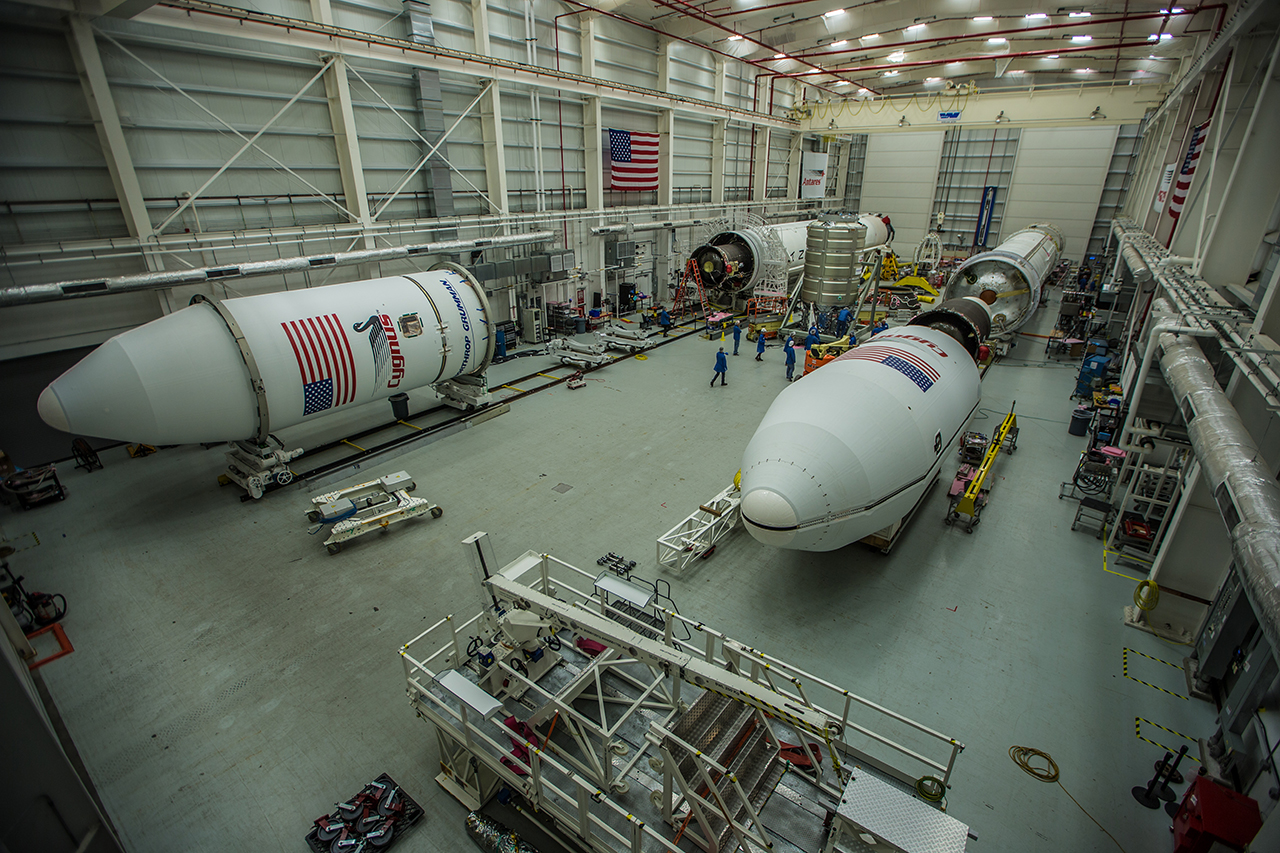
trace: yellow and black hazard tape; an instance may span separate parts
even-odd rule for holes
[[[1122,655],[1122,672],[1125,678],[1139,683],[1166,694],[1189,701],[1189,697],[1152,684],[1132,676],[1128,672],[1128,654],[1132,652],[1148,659],[1159,662],[1176,669],[1181,669],[1177,665],[1138,651],[1124,647]]]
[[[1171,748],[1167,746],[1142,735],[1141,730],[1141,724],[1145,722],[1149,725],[1174,735],[1195,744],[1199,742],[1195,739],[1171,729],[1141,717],[1135,717],[1135,733],[1138,739],[1161,748],[1168,752],[1177,754],[1179,750]],[[1188,752],[1186,757],[1198,763],[1200,760],[1194,755]]]

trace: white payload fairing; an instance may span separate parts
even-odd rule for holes
[[[1057,263],[1064,246],[1064,238],[1060,230],[1052,225],[1040,223],[1032,225],[1015,233],[993,250],[977,254],[964,261],[949,278],[944,295],[947,299],[977,297],[991,307],[993,333],[1014,332],[1028,321],[1038,307],[1044,279]]]
[[[789,279],[798,274],[804,267],[808,220],[768,226],[748,226],[714,235],[708,242],[694,250],[692,258],[698,267],[704,286],[731,293],[747,290],[754,287],[765,278],[767,262],[771,260],[784,265]]]
[[[769,408],[745,450],[741,470],[741,513],[746,529],[761,543],[789,549],[816,551],[834,550],[883,529],[906,516],[938,474],[944,456],[975,410],[980,400],[980,376],[976,361],[979,344],[990,331],[990,308],[978,299],[950,300],[914,319],[910,325],[887,330],[784,389]]]
[[[483,374],[494,354],[489,307],[482,287],[462,268],[448,263],[429,272],[195,304],[111,338],[49,385],[39,397],[38,412],[50,426],[75,434],[155,444],[264,440],[271,432],[412,389]]]

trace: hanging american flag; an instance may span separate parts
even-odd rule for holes
[[[295,355],[302,383],[304,415],[314,414],[352,401],[355,397],[356,379],[354,360],[350,344],[337,315],[331,314],[281,323]]]
[[[906,349],[892,346],[875,344],[867,344],[851,349],[837,360],[866,360],[882,364],[899,372],[916,384],[923,392],[927,392],[940,377],[939,373],[925,360]]]
[[[1175,221],[1179,218],[1199,160],[1210,121],[1206,121],[1194,129],[1190,143],[1174,188],[1168,209],[1170,215]]]
[[[626,191],[658,190],[658,160],[659,134],[609,129],[611,176],[610,189]]]

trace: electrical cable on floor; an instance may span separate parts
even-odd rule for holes
[[[1035,748],[1015,745],[1009,748],[1009,756],[1026,773],[1043,782],[1052,783],[1056,782],[1073,802],[1110,838],[1123,853],[1128,853],[1119,841],[1080,804],[1061,783],[1059,767],[1049,753]],[[1031,763],[1036,758],[1044,759],[1045,767],[1036,766]]]
[[[1145,579],[1138,583],[1133,595],[1133,599],[1136,606],[1143,611],[1152,611],[1158,603],[1160,596],[1159,588],[1155,580]]]

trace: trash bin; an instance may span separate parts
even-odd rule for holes
[[[1076,408],[1072,415],[1069,426],[1069,434],[1073,435],[1082,436],[1087,434],[1090,422],[1092,418],[1092,410],[1083,406]]]
[[[578,334],[584,334],[586,331],[586,319],[582,317],[577,317],[575,320],[575,332]]]
[[[403,421],[409,417],[409,398],[407,393],[398,393],[388,398],[392,408],[394,418],[399,421]]]

